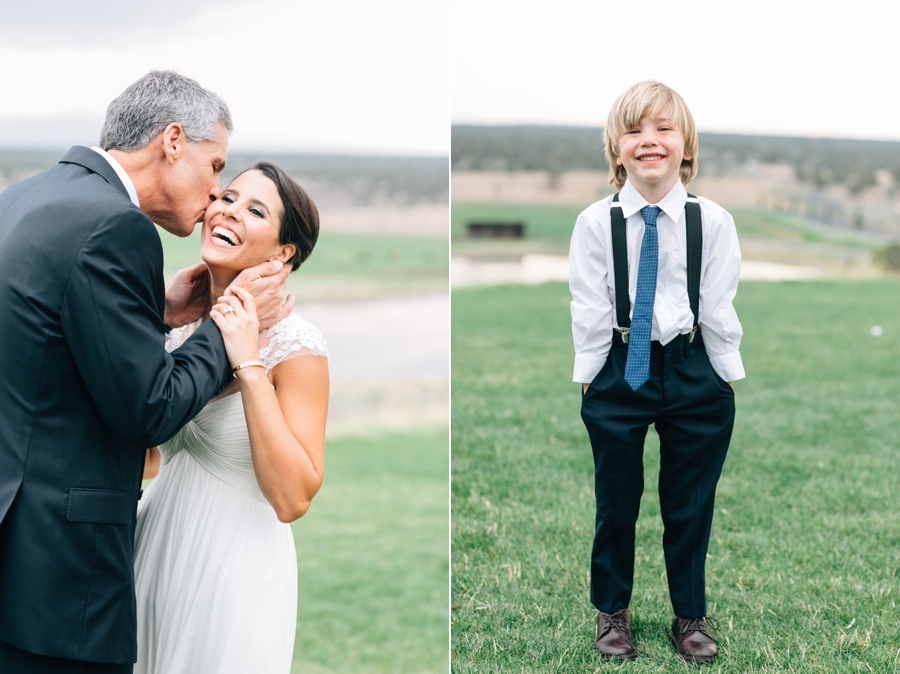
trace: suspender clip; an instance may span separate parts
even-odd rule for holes
[[[626,328],[614,327],[614,330],[620,332],[623,342],[626,346],[629,342],[629,338],[630,328]]]
[[[689,334],[688,343],[692,343],[696,333],[699,332],[699,325],[695,325],[692,329],[692,330]]]

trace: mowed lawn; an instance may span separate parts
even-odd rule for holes
[[[742,351],[748,378],[735,384],[737,415],[734,437],[719,487],[707,568],[709,612],[718,621],[721,658],[707,672],[900,672],[900,385],[900,280],[859,282],[741,283],[736,305],[746,331]],[[635,589],[632,604],[636,642],[645,655],[633,664],[606,663],[593,654],[595,612],[588,600],[588,564],[594,513],[591,452],[580,416],[579,386],[571,382],[572,352],[567,286],[559,284],[471,289],[454,291],[452,325],[452,672],[666,672],[694,670],[676,657],[667,637],[672,614],[666,587],[657,492],[658,442],[651,430],[645,452],[645,491],[638,531]],[[882,327],[882,337],[870,334],[875,325]]]
[[[367,437],[343,437],[327,441],[325,482],[307,515],[293,524],[298,560],[298,623],[292,672],[311,674],[445,674],[448,669],[448,595],[449,555],[447,427],[396,433],[383,433]]]

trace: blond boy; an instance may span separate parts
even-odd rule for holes
[[[575,361],[573,380],[583,385],[582,417],[590,437],[595,467],[596,528],[591,561],[591,601],[598,610],[596,648],[606,658],[630,661],[639,655],[632,640],[630,606],[635,550],[635,530],[643,484],[643,444],[649,425],[654,423],[660,439],[659,495],[665,531],[663,544],[670,597],[675,614],[670,635],[680,656],[690,662],[712,662],[719,653],[706,619],[705,567],[716,489],[732,433],[734,417],[733,381],[745,376],[739,351],[742,329],[733,306],[740,270],[740,253],[733,218],[715,203],[688,195],[685,187],[697,173],[697,135],[692,117],[680,95],[661,83],[640,82],[621,95],[611,108],[604,136],[610,179],[620,192],[587,208],[577,219],[570,248],[570,282]]]

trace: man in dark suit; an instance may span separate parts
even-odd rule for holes
[[[164,285],[162,246],[153,222],[174,234],[187,237],[219,191],[218,177],[225,164],[231,120],[227,105],[215,94],[174,72],[152,72],[131,86],[109,106],[100,148],[73,147],[55,168],[7,189],[0,197],[0,581],[0,672],[131,672],[136,657],[133,540],[145,449],[172,437],[232,377],[221,336],[213,321],[207,321],[172,355],[164,351],[164,331],[199,317],[209,298],[201,266],[181,275],[167,293]],[[269,262],[244,274],[268,308],[270,325],[291,308],[280,306],[285,273]]]

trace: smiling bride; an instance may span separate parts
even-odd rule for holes
[[[135,576],[138,623],[138,658],[135,674],[290,672],[296,626],[297,576],[296,554],[290,523],[304,515],[322,483],[329,382],[326,345],[320,331],[294,313],[260,334],[252,297],[241,289],[228,286],[242,270],[269,259],[297,268],[311,253],[319,234],[318,211],[303,189],[276,165],[262,161],[238,176],[207,210],[203,221],[201,255],[209,269],[211,285],[209,318],[220,327],[235,379],[174,437],[148,453],[144,478],[158,474],[139,502],[135,547]],[[167,348],[173,352],[202,321],[172,332]]]

